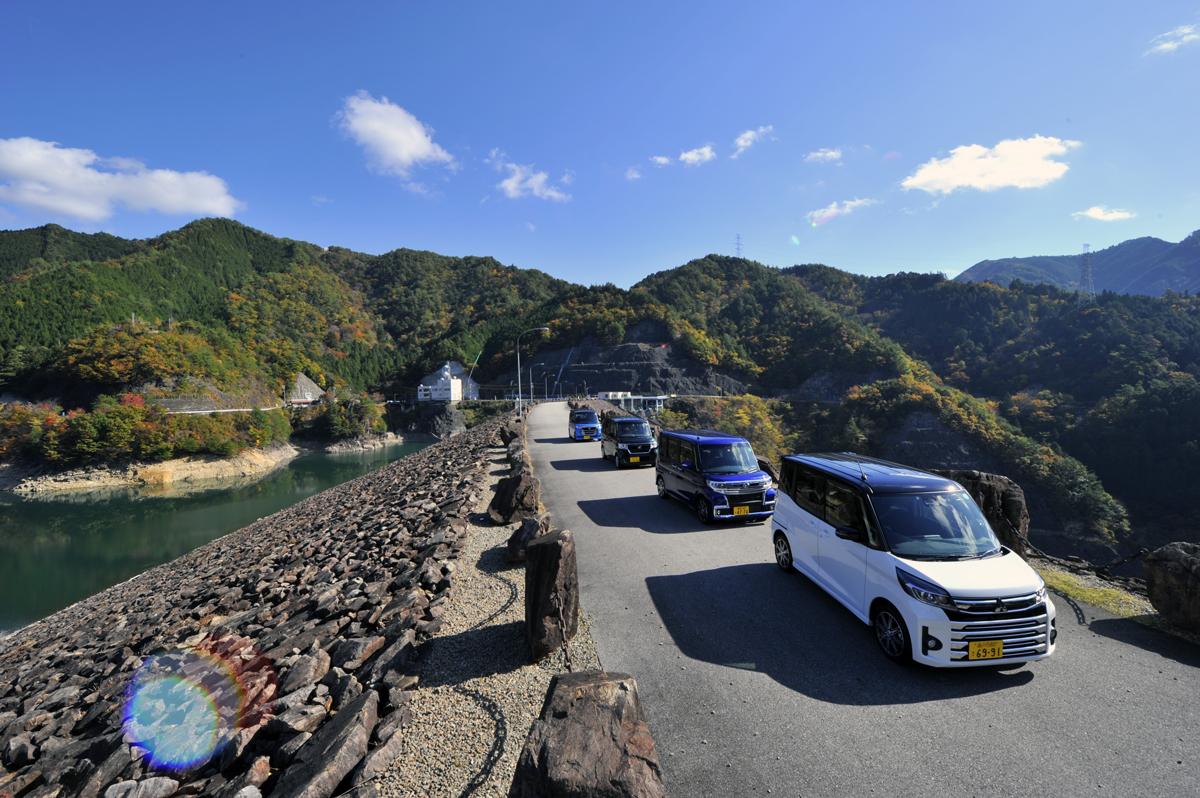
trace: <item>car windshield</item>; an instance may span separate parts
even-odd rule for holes
[[[597,423],[597,417],[594,411],[574,411],[571,416],[571,421],[574,423]]]
[[[700,461],[701,470],[705,473],[718,474],[736,474],[752,472],[758,470],[757,460],[749,443],[743,442],[719,444],[701,444],[700,449]]]
[[[871,501],[888,545],[896,556],[913,559],[940,560],[971,559],[1000,553],[1000,543],[976,503],[965,491],[957,490],[952,492],[873,495]]]
[[[636,420],[638,421],[622,421],[616,423],[616,435],[619,437],[633,437],[642,438],[649,437],[651,433],[649,425],[646,421]]]

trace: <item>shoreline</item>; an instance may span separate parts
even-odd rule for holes
[[[137,489],[166,493],[182,489],[193,490],[212,487],[228,487],[259,480],[302,454],[302,449],[290,443],[283,443],[260,449],[250,449],[232,457],[196,456],[172,459],[158,463],[133,463],[123,466],[89,466],[61,471],[47,471],[44,467],[0,464],[0,490],[27,497],[54,497],[62,495]]]

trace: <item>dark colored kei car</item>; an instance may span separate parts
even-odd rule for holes
[[[774,510],[776,498],[774,482],[768,473],[762,470],[749,442],[742,438],[711,430],[663,430],[659,436],[656,485],[659,496],[663,498],[675,497],[691,506],[701,521],[707,523],[719,520],[749,520],[760,521],[770,518]]]
[[[595,440],[600,438],[600,422],[595,410],[587,409],[578,409],[570,411],[568,427],[568,438],[579,441]]]
[[[601,442],[603,459],[612,461],[617,468],[628,466],[647,465],[652,466],[656,464],[658,446],[649,423],[641,417],[608,415],[603,419]]]

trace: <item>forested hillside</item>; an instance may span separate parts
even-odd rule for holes
[[[779,438],[772,448],[849,448],[946,463],[957,457],[1011,473],[1025,484],[1055,524],[1096,541],[1115,541],[1130,530],[1122,501],[1132,508],[1134,525],[1195,523],[1184,481],[1199,463],[1200,300],[1174,295],[1162,299],[1104,294],[1090,304],[1051,286],[974,284],[909,273],[869,279],[819,265],[778,269],[738,258],[711,255],[648,277],[627,291],[611,285],[584,287],[482,257],[455,258],[403,249],[376,256],[271,237],[228,220],[202,220],[154,239],[130,241],[50,227],[0,234],[0,390],[49,406],[11,405],[0,419],[0,456],[38,456],[64,463],[183,451],[216,451],[224,433],[249,446],[287,436],[285,427],[267,416],[233,427],[191,428],[161,415],[160,404],[178,396],[270,406],[300,370],[344,400],[330,404],[355,411],[332,427],[351,431],[379,423],[362,391],[410,392],[417,379],[447,358],[479,362],[477,377],[504,382],[512,367],[512,342],[521,329],[545,323],[552,332],[529,346],[564,349],[588,340],[614,344],[656,329],[675,357],[735,378],[753,391],[725,420],[774,418]],[[695,405],[696,414],[722,411]]]

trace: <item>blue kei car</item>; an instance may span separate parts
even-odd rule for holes
[[[588,409],[571,410],[568,425],[568,438],[578,441],[598,440],[600,436],[600,422],[596,412]]]
[[[672,497],[689,504],[703,523],[725,520],[761,521],[770,518],[775,508],[776,492],[772,477],[760,468],[757,458],[749,442],[743,438],[711,430],[663,430],[659,435],[658,458],[656,465],[656,488],[661,499]]]

